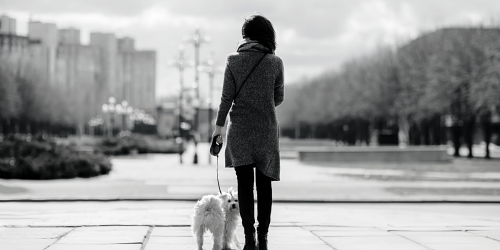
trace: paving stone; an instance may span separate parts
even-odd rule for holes
[[[500,231],[500,227],[483,227],[467,226],[464,226],[460,227],[449,227],[451,228],[464,231]]]
[[[290,236],[286,235],[278,236],[274,236],[269,235],[268,238],[269,243],[276,244],[306,244],[311,245],[320,244],[324,244],[324,243],[321,239],[317,237],[312,235],[310,236]]]
[[[393,231],[392,233],[406,237],[411,238],[417,238],[436,237],[443,238],[448,237],[452,237],[450,238],[457,237],[477,237],[477,235],[471,234],[466,232],[456,231],[448,231],[428,232],[430,231],[422,232],[417,232],[411,231],[413,232],[403,231]]]
[[[449,249],[458,250],[468,250],[472,249],[489,250],[500,250],[500,242],[484,237],[464,232],[403,232],[400,234],[425,246],[435,250],[445,250]]]
[[[46,247],[41,246],[37,245],[9,245],[8,248],[10,250],[44,250]]]
[[[332,248],[323,243],[322,245],[313,245],[313,246],[306,244],[276,244],[270,243],[268,248],[275,250],[303,250],[307,249],[322,250],[332,250]],[[148,243],[145,250],[165,250],[169,249],[182,250],[192,250],[197,248],[196,243],[188,244],[181,244],[177,243],[167,244],[152,244]],[[205,242],[203,249],[211,249],[212,243],[209,244]],[[244,244],[241,244],[242,249]],[[233,246],[232,247],[233,249],[237,249]]]
[[[500,231],[470,231],[468,232],[477,235],[483,236],[495,239],[499,241],[500,241]]]
[[[323,230],[330,231],[371,231],[371,230],[375,231],[379,231],[380,229],[372,227],[349,227],[329,226],[304,226],[303,229],[311,231],[325,231]]]
[[[143,241],[149,229],[148,227],[120,227],[80,227],[71,232],[60,240],[57,244],[97,244],[95,245],[104,244],[142,244]]]
[[[175,250],[191,250],[196,249],[196,245],[194,243],[193,245],[189,244],[167,244],[169,245],[161,244],[147,244],[147,247],[146,245],[145,250],[166,250],[170,249]],[[211,249],[211,247],[206,247],[208,245],[205,245],[205,248],[203,249]]]
[[[59,244],[55,244],[46,249],[47,250],[140,250],[142,246],[142,244],[120,244],[92,245],[73,245]]]
[[[269,237],[272,238],[283,236],[286,236],[290,238],[295,237],[314,237],[314,233],[313,235],[310,231],[300,228],[301,227],[295,227],[297,228],[270,229],[268,233]]]
[[[123,231],[125,232],[119,231],[76,231],[76,230],[63,237],[66,238],[110,238],[131,237],[138,237],[136,236],[144,237],[147,233],[147,231],[134,232],[132,231]]]
[[[275,226],[271,226],[269,230],[271,231],[288,232],[302,231],[306,230],[302,228],[301,227],[291,226],[278,226],[280,227]]]
[[[433,244],[425,245],[431,249],[436,250],[500,250],[500,245],[494,244],[468,244],[460,243],[458,244],[454,243],[451,243],[447,244]]]
[[[140,233],[110,232],[72,232],[65,236],[57,243],[62,244],[127,244],[142,243],[146,234]]]
[[[97,227],[91,226],[89,227],[80,227],[75,230],[76,231],[119,231],[123,232],[126,231],[141,232],[146,231],[146,233],[149,229],[149,227],[143,226],[103,226]]]
[[[391,231],[431,231],[435,232],[442,231],[465,231],[462,229],[449,227],[443,226],[436,226],[434,227],[379,227],[380,230]]]
[[[420,243],[424,245],[435,244],[489,244],[489,243],[493,244],[497,243],[500,247],[500,242],[484,237],[478,236],[464,232],[402,232],[404,233],[397,233],[407,238]]]
[[[0,245],[2,249],[15,250],[42,250],[46,248],[50,245],[54,243],[57,239],[0,239]],[[9,247],[7,248],[3,248],[7,246]]]
[[[143,227],[133,228],[130,227],[122,228],[90,227],[92,228],[78,228],[71,232],[60,240],[57,244],[127,244],[142,243],[147,233],[147,228]]]
[[[318,250],[331,250],[333,249],[324,243],[320,245],[313,245],[313,246],[305,244],[271,244],[271,242],[268,246],[269,249],[278,250],[307,250],[311,249]]]
[[[78,227],[84,225],[85,225],[85,223],[73,221],[54,221],[50,220],[52,221],[42,221],[31,223],[27,223],[22,226],[27,226],[46,227]]]
[[[409,240],[403,238],[398,236],[381,236],[379,237],[320,237],[325,241],[332,245],[335,249],[342,250],[404,250],[428,250],[428,248],[422,246]]]
[[[366,250],[392,250],[443,249],[459,250],[463,249],[482,250],[499,249],[499,240],[494,240],[500,230],[500,222],[492,216],[491,221],[474,218],[475,214],[470,216],[430,216],[424,213],[359,209],[345,209],[316,205],[293,206],[289,205],[277,205],[278,211],[273,214],[273,224],[270,229],[269,236],[270,249],[276,250],[311,249],[331,249],[324,241],[330,242],[337,250],[361,249]],[[24,223],[16,224],[14,220],[0,218],[6,224],[21,225],[21,227],[9,228],[0,226],[0,249],[13,250],[19,249],[42,250],[54,242],[57,235],[51,228],[37,227],[23,227],[22,224],[35,225],[80,225],[59,242],[47,249],[52,250],[121,249],[140,250],[141,243],[150,228],[142,225],[169,225],[154,227],[146,249],[179,250],[196,248],[196,242],[191,233],[188,216],[191,212],[192,203],[147,203],[147,207],[141,203],[129,203],[106,203],[112,210],[103,206],[103,212],[96,208],[99,204],[71,204],[78,213],[68,208],[69,213],[45,213],[37,210],[37,221],[21,214],[17,218]],[[205,249],[211,249],[212,242],[211,233],[206,233],[205,238]],[[29,237],[53,240],[45,245],[30,241]],[[236,234],[240,242],[244,242],[243,228],[239,225]],[[424,241],[426,245],[422,246],[412,241],[415,237]],[[130,210],[127,206],[140,206],[138,210]],[[114,226],[81,226],[84,225],[102,225],[107,224]],[[57,228],[66,232],[74,228]],[[55,204],[53,209],[60,209],[61,204]],[[138,244],[116,244],[114,243],[130,242]],[[159,207],[152,210],[150,205]],[[177,223],[184,226],[173,227]],[[19,207],[26,207],[24,203]],[[80,207],[87,207],[88,211]],[[46,206],[51,204],[42,203]]]
[[[425,245],[436,244],[479,244],[477,245],[484,244],[497,244],[500,248],[500,242],[496,241],[496,240],[484,237],[411,237],[410,239],[414,240],[420,243]]]
[[[161,244],[165,245],[176,244],[196,244],[196,242],[195,238],[191,236],[192,237],[150,237],[148,243],[149,244]],[[209,237],[204,237],[207,238]]]
[[[0,228],[0,239],[51,239],[56,238],[68,232],[74,228],[34,228],[26,227],[24,228]]]
[[[83,244],[95,245],[108,244],[142,244],[144,237],[142,236],[140,236],[135,237],[117,237],[109,238],[111,237],[99,238],[64,238],[62,239],[57,243],[62,244],[76,245]]]
[[[151,233],[151,236],[186,236],[192,237],[192,232],[190,227],[154,227]]]
[[[166,246],[169,249],[179,249],[172,246],[189,246],[189,249],[195,249],[197,245],[196,240],[193,236],[187,237],[180,237],[152,236],[147,243],[148,248],[151,244],[151,248],[158,249],[160,245],[165,249]],[[213,240],[212,235],[208,233],[204,235],[204,244],[203,242],[204,249],[210,249],[213,244]],[[244,240],[238,239],[243,248]],[[232,247],[236,249],[233,245]]]
[[[341,237],[362,236],[372,237],[377,236],[395,236],[392,233],[384,231],[378,231],[374,230],[368,231],[359,231],[355,230],[343,231],[338,230],[330,231],[323,230],[321,231],[314,231],[312,232],[318,236],[324,236]]]

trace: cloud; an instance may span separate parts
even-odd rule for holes
[[[372,1],[360,4],[359,8],[354,11],[347,19],[342,33],[340,37],[340,44],[343,46],[357,47],[363,53],[376,47],[383,44],[394,45],[399,39],[417,36],[419,23],[413,9],[407,4],[403,3],[396,5],[390,5],[386,2],[382,1]]]
[[[163,1],[156,0],[143,0],[139,1],[133,0],[73,0],[69,1],[59,0],[2,0],[0,6],[3,10],[8,9],[12,11],[25,11],[33,13],[46,13],[57,14],[70,12],[75,13],[75,12],[84,13],[99,13],[117,16],[124,16],[122,17],[133,16],[141,13],[146,9]]]

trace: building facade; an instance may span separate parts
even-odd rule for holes
[[[69,109],[74,116],[72,118],[80,133],[84,132],[89,120],[93,117],[102,113],[101,107],[112,95],[119,102],[126,100],[132,107],[144,110],[151,115],[155,115],[156,55],[155,51],[140,51],[135,49],[135,41],[131,38],[116,38],[115,34],[105,33],[91,33],[89,45],[81,44],[80,30],[72,28],[66,29],[57,29],[55,24],[30,21],[28,25],[28,33],[26,37],[16,35],[16,21],[6,16],[0,16],[0,57],[4,60],[8,60],[12,65],[20,70],[35,69],[37,76],[41,83],[52,85],[62,90],[71,101]],[[116,119],[115,126],[121,126],[122,119]]]

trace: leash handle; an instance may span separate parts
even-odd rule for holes
[[[218,168],[218,164],[219,166],[218,161],[219,157],[217,154],[217,182],[220,194],[222,195],[222,192],[220,187],[219,178],[218,171],[219,173]]]

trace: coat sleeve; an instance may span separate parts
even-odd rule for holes
[[[234,95],[236,91],[235,80],[233,75],[230,69],[228,64],[228,60],[226,60],[226,64],[224,72],[224,76],[222,94],[221,101],[220,103],[216,121],[216,125],[223,127],[225,123],[227,115],[232,105]]]
[[[284,100],[284,69],[283,62],[280,60],[279,70],[278,75],[275,82],[274,93],[274,99],[275,107],[280,105]]]

